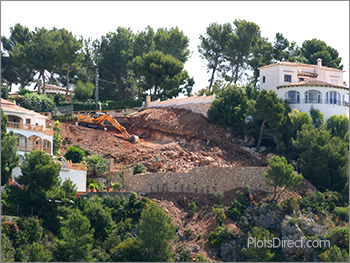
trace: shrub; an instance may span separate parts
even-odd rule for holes
[[[202,255],[201,254],[197,254],[196,257],[195,263],[196,262],[210,262],[210,260],[206,258]]]
[[[232,219],[236,221],[239,221],[241,216],[243,212],[248,206],[252,205],[252,200],[249,199],[248,193],[245,193],[238,191],[238,196],[232,203],[231,201],[231,206],[228,208],[227,215]]]
[[[145,167],[142,163],[138,163],[134,166],[133,170],[133,174],[144,173],[148,172],[147,171]]]
[[[221,207],[213,207],[213,212],[216,217],[217,224],[220,226],[226,221],[225,209]]]
[[[345,207],[335,207],[334,211],[341,219],[345,221],[349,221],[349,206]]]
[[[267,246],[258,247],[252,246],[246,248],[242,248],[242,254],[246,257],[247,261],[251,261],[266,262],[270,261],[274,258],[275,254],[276,253],[271,253],[270,248]],[[263,230],[259,229],[258,227],[254,227],[251,232],[248,233],[248,238],[252,238],[256,240],[266,240],[272,242],[273,238],[273,235],[267,229]]]
[[[244,119],[246,115],[247,107],[247,97],[244,88],[241,87],[228,85],[221,90],[218,94],[208,111],[208,117],[211,122],[218,124],[225,127],[229,127],[237,129],[242,127],[244,123]]]
[[[341,195],[337,192],[327,190],[327,191],[323,193],[319,192],[313,192],[310,197],[304,197],[298,200],[299,205],[301,209],[307,212],[312,211],[313,213],[328,212],[332,212],[336,206],[336,205],[341,206],[342,204],[342,199]]]
[[[83,157],[85,156],[85,152],[79,147],[75,146],[69,146],[64,156],[67,160],[71,160],[74,163],[79,163],[83,161]]]
[[[333,245],[330,249],[325,251],[324,253],[320,254],[320,257],[321,261],[326,262],[349,262],[349,257],[348,253],[344,250],[340,250],[340,248],[335,245]]]
[[[72,115],[74,114],[67,113],[63,115],[53,115],[52,118],[53,119],[57,121],[64,122],[76,122],[78,118],[79,117]]]
[[[96,154],[94,155],[88,156],[84,158],[84,159],[87,164],[87,175],[92,177],[103,176],[106,174],[107,170],[107,160],[104,159],[100,156]]]
[[[192,236],[194,231],[190,228],[188,228],[184,230],[184,236],[186,239],[190,239]]]
[[[226,243],[234,238],[234,234],[233,234],[232,230],[227,227],[223,227],[219,226],[215,231],[213,231],[209,234],[209,238],[210,246],[214,248],[217,252],[220,252],[222,243],[223,244]]]
[[[282,202],[277,204],[282,213],[286,214],[290,214],[298,208],[298,203],[297,199],[293,196],[289,198]]]
[[[193,217],[198,208],[199,207],[195,204],[197,203],[193,201],[193,202],[190,203],[189,207],[190,209],[188,215],[189,217]]]
[[[343,227],[337,227],[331,230],[329,234],[330,238],[331,243],[337,246],[341,249],[347,249],[345,250],[349,251],[349,228],[345,226]]]
[[[175,262],[188,262],[192,261],[191,254],[191,249],[188,247],[183,245],[181,246],[176,247],[176,253],[174,258],[175,260]]]
[[[217,203],[220,204],[221,204],[224,197],[224,193],[220,191],[218,191],[214,193],[214,197],[215,197]]]

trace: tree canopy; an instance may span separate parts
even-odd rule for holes
[[[135,58],[134,61],[136,67],[139,72],[144,78],[149,90],[153,90],[153,94],[154,98],[161,94],[166,98],[170,98],[177,95],[181,90],[180,85],[184,84],[184,82],[188,77],[187,71],[185,71],[182,62],[170,55],[166,55],[159,51],[154,51]]]

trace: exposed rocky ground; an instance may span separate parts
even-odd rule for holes
[[[140,142],[135,144],[128,141],[113,127],[109,127],[106,132],[78,126],[73,123],[62,123],[62,131],[63,145],[60,150],[62,155],[69,146],[79,144],[84,148],[101,155],[105,158],[113,159],[115,167],[120,168],[133,167],[137,162],[142,162],[149,172],[186,172],[195,167],[215,166],[220,167],[249,166],[266,166],[268,157],[264,154],[256,153],[248,148],[240,146],[239,141],[232,132],[221,127],[210,123],[203,115],[194,113],[188,110],[163,108],[161,109],[149,109],[135,114],[127,118],[118,118],[119,123],[123,125],[130,134],[134,134],[140,136]],[[212,209],[217,201],[213,195],[207,195],[183,193],[153,193],[148,196],[157,202],[173,219],[174,224],[177,228],[180,239],[176,246],[184,244],[191,249],[193,256],[199,253],[212,261],[233,259],[235,255],[231,253],[233,244],[226,244],[227,249],[223,251],[220,259],[209,245],[208,236],[216,227],[216,221]],[[318,190],[310,183],[305,178],[297,191],[282,194],[280,202],[291,196],[298,198],[307,191],[313,191]],[[244,189],[235,189],[225,193],[222,202],[223,206],[229,206],[237,195],[237,190],[243,191]],[[238,233],[240,227],[228,217],[224,225],[232,229],[234,233]],[[188,216],[189,204],[194,201],[198,204],[198,210],[192,218]],[[264,192],[256,192],[253,197],[256,202],[268,198],[268,194]],[[273,215],[266,212],[267,218],[256,218],[257,222],[263,224],[272,221]]]
[[[149,172],[186,172],[195,167],[212,166],[223,167],[246,166],[267,166],[266,157],[260,154],[253,154],[248,150],[234,143],[236,139],[229,131],[211,123],[202,115],[187,110],[165,108],[167,109],[149,109],[138,113],[128,118],[119,118],[118,120],[127,130],[131,134],[140,136],[140,142],[136,144],[129,142],[113,127],[109,127],[106,132],[74,125],[73,123],[62,123],[62,130],[61,134],[63,141],[62,154],[70,146],[79,144],[84,148],[100,154],[107,158],[113,158],[116,166],[123,167],[132,166],[138,162],[143,162]]]

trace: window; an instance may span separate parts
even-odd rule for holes
[[[264,75],[263,77],[263,83],[267,82],[266,81],[266,77]]]
[[[26,124],[30,124],[31,122],[31,120],[30,119],[26,119]]]
[[[304,81],[304,78],[299,78],[299,81]]]
[[[343,106],[345,106],[349,107],[349,94],[344,94],[343,97]]]
[[[305,92],[304,97],[304,103],[322,103],[322,93],[320,91],[314,90],[309,90]]]
[[[297,91],[290,91],[285,94],[285,99],[289,101],[290,104],[299,104],[300,102],[300,93]]]
[[[292,76],[290,75],[285,74],[284,77],[284,81],[287,82],[291,82],[292,80]]]
[[[341,99],[339,98],[341,98],[339,93],[335,91],[331,91],[326,93],[326,103],[329,104],[341,105],[341,101],[340,101]]]

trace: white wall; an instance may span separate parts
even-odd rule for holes
[[[62,178],[62,182],[68,179],[70,179],[77,187],[77,192],[86,192],[86,180],[87,178],[86,171],[78,170],[74,170],[66,168],[61,168],[60,175],[61,180]]]
[[[63,183],[66,179],[70,179],[75,185],[76,183],[77,191],[78,192],[86,192],[86,180],[87,178],[86,171],[78,170],[74,170],[65,168],[61,168],[60,175],[60,177]],[[13,177],[16,178],[20,175],[21,175],[21,170],[20,166],[18,166],[13,169],[12,174]]]
[[[312,105],[314,109],[318,109],[323,112],[326,120],[331,116],[335,114],[340,115],[338,114],[343,114],[349,117],[349,107],[343,106],[344,105],[325,104],[326,93],[330,91],[334,91],[338,92],[343,100],[343,95],[348,93],[348,90],[331,88],[329,87],[305,86],[303,87],[299,87],[281,88],[275,91],[279,97],[283,99],[285,98],[285,94],[289,91],[295,90],[300,92],[300,104],[290,104],[291,109],[298,109],[299,111],[303,111],[309,113]],[[304,95],[306,90],[319,90],[322,94],[322,104],[314,103],[304,103]]]

